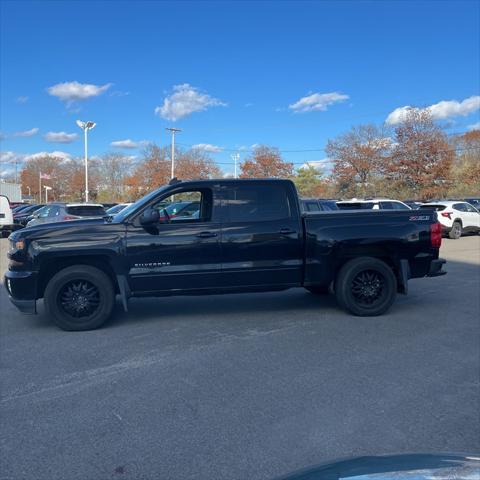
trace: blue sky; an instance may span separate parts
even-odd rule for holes
[[[394,110],[409,105],[432,106],[438,118],[452,132],[465,131],[480,121],[479,25],[480,7],[479,1],[287,2],[167,2],[1,1],[0,88],[1,171],[11,170],[13,161],[38,152],[62,151],[74,156],[83,154],[83,146],[76,118],[98,122],[89,137],[90,154],[97,155],[113,150],[137,156],[143,141],[170,143],[164,128],[171,125],[183,130],[176,141],[185,145],[209,144],[224,149],[211,155],[226,172],[232,172],[231,153],[238,148],[243,159],[253,144],[270,144],[285,151],[284,158],[299,165],[306,161],[323,160],[325,142],[359,123],[382,123]],[[134,148],[111,147],[112,142],[126,141],[118,146],[139,146]],[[402,112],[398,110],[390,117],[393,122]]]

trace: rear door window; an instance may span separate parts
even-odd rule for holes
[[[289,200],[286,188],[281,185],[273,185],[263,184],[261,185],[245,185],[234,187],[228,190],[225,201],[227,209],[227,214],[231,222],[255,222],[281,220],[292,217],[292,209]]]
[[[453,204],[452,208],[458,211],[465,212],[467,211],[465,205],[467,204],[461,203],[455,203],[457,204]]]
[[[66,209],[66,214],[70,215],[82,217],[95,216],[101,216],[105,215],[105,211],[104,207],[100,206],[94,206],[82,205],[80,206],[68,206]]]

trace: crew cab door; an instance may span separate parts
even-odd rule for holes
[[[220,223],[216,221],[216,208],[213,189],[209,188],[179,188],[172,192],[158,198],[150,207],[159,211],[160,220],[152,226],[142,226],[138,220],[127,226],[127,236],[126,245],[130,287],[135,293],[164,292],[176,290],[200,290],[220,286]],[[177,211],[175,204],[181,205],[185,215],[171,213]],[[193,207],[185,211],[185,205],[189,201]]]
[[[302,281],[303,249],[302,241],[303,237],[302,227],[295,190],[287,182],[252,182],[230,183],[223,193],[223,207],[225,218],[222,231],[222,274],[225,286],[251,287],[284,286],[300,285]]]

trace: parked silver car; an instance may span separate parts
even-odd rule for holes
[[[105,209],[102,204],[88,203],[51,203],[38,210],[34,215],[32,220],[27,223],[27,227],[47,223],[52,223],[89,217],[103,217],[105,214]]]

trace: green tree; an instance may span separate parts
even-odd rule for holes
[[[322,170],[311,165],[306,166],[298,169],[295,176],[292,178],[300,195],[304,197],[317,197],[325,194],[326,188]]]

